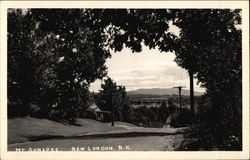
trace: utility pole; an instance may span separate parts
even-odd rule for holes
[[[182,105],[181,104],[181,92],[182,88],[185,88],[185,86],[177,86],[172,88],[178,88],[179,94],[179,102],[180,108],[179,106],[180,110],[179,108],[180,112],[179,113],[181,114]]]

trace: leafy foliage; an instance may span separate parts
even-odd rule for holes
[[[8,68],[8,83],[10,99],[16,93],[17,98],[27,103],[30,102],[35,103],[48,112],[53,109],[57,112],[54,116],[67,119],[78,116],[90,103],[89,84],[103,77],[107,74],[106,70],[105,61],[110,55],[109,51],[104,47],[105,37],[97,30],[92,30],[85,24],[86,18],[83,10],[76,9],[71,10],[61,9],[33,9],[31,10],[10,10],[8,17]]]
[[[204,105],[202,106],[211,108],[207,113],[211,118],[206,119],[203,123],[209,131],[212,136],[206,136],[212,139],[219,149],[232,150],[239,150],[241,147],[241,133],[242,101],[241,89],[242,79],[242,65],[241,61],[242,55],[241,30],[236,28],[237,26],[241,24],[240,14],[240,10],[226,10],[178,10],[174,12],[177,17],[175,24],[182,28],[181,37],[177,42],[181,47],[175,51],[177,57],[176,61],[181,66],[196,73],[196,76],[205,88],[206,87],[208,96],[211,102],[211,106]],[[229,141],[232,136],[238,139],[237,143]]]
[[[126,90],[124,86],[119,86],[109,77],[106,79],[105,79],[103,84],[101,84],[101,88],[99,95],[98,105],[100,105],[100,109],[104,110],[105,111],[110,111],[112,115],[112,124],[114,120],[115,119],[121,121],[122,121],[124,117],[126,120],[126,114],[124,110],[124,106],[125,108],[127,104],[127,99]]]

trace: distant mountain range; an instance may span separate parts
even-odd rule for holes
[[[171,95],[173,94],[178,95],[178,89],[176,88],[172,90],[172,88],[152,88],[148,89],[140,89],[128,91],[128,95],[136,95],[140,94],[147,95]],[[181,94],[184,95],[190,96],[188,95],[190,95],[190,91],[185,89],[182,89],[182,90]],[[203,93],[201,92],[194,92],[194,95],[197,96],[203,95]]]

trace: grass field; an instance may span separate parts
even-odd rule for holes
[[[48,139],[52,138],[61,137],[72,136],[76,136],[88,133],[104,132],[108,131],[117,130],[126,130],[126,127],[122,127],[125,125],[129,125],[131,124],[122,123],[122,125],[118,125],[113,127],[108,124],[109,123],[104,123],[89,119],[77,119],[77,124],[79,124],[79,126],[67,125],[57,122],[46,119],[40,119],[34,118],[27,117],[23,118],[20,118],[8,119],[8,144],[19,143],[36,140]]]

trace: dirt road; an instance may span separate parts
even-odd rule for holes
[[[170,128],[154,128],[132,127],[128,127],[128,130],[126,130],[98,133],[93,133],[76,136],[70,137],[65,137],[54,139],[37,141],[15,144],[8,145],[8,151],[45,151],[47,150],[51,151],[55,150],[62,151],[172,151],[179,147],[183,139],[183,135],[187,130],[187,128],[172,129]]]

